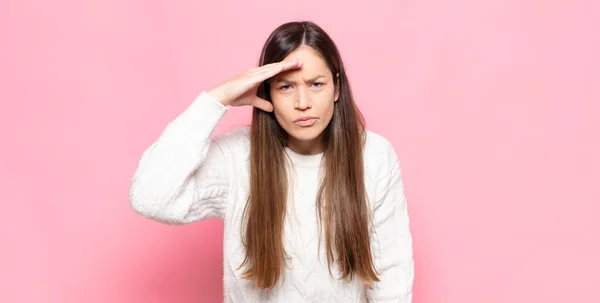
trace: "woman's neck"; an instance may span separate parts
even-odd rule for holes
[[[324,146],[322,138],[322,134],[320,136],[314,139],[309,141],[305,140],[299,140],[290,137],[288,141],[288,148],[294,152],[300,155],[316,155],[324,153]]]

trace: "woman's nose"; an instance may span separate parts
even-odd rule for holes
[[[305,110],[312,107],[312,105],[309,97],[307,93],[302,90],[304,89],[298,89],[297,92],[296,100],[295,104],[295,108],[301,110]]]

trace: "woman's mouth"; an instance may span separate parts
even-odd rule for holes
[[[294,119],[294,124],[298,125],[299,126],[306,127],[314,125],[317,122],[318,118],[314,117],[310,117],[306,116],[308,117],[301,117],[295,120]]]

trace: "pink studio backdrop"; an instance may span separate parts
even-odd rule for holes
[[[339,45],[359,104],[367,119],[369,128],[391,139],[401,160],[411,216],[416,263],[414,302],[600,302],[600,222],[597,218],[600,208],[600,6],[597,1],[468,1],[360,1],[249,2],[211,1],[152,2],[148,1],[2,1],[0,5],[0,83],[1,117],[0,198],[2,202],[0,266],[0,302],[222,302],[222,221],[209,220],[181,227],[164,226],[133,213],[128,202],[129,181],[143,152],[172,118],[184,110],[199,92],[257,64],[260,48],[271,30],[286,20],[311,19],[325,28]],[[249,109],[231,109],[216,133],[250,122]]]

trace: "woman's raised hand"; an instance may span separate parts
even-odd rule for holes
[[[208,92],[212,96],[219,100],[222,104],[232,106],[243,106],[250,105],[261,109],[268,112],[274,111],[271,103],[255,95],[260,84],[264,81],[282,72],[301,67],[303,64],[294,58],[283,61],[264,65],[263,66],[251,69],[228,80]]]

